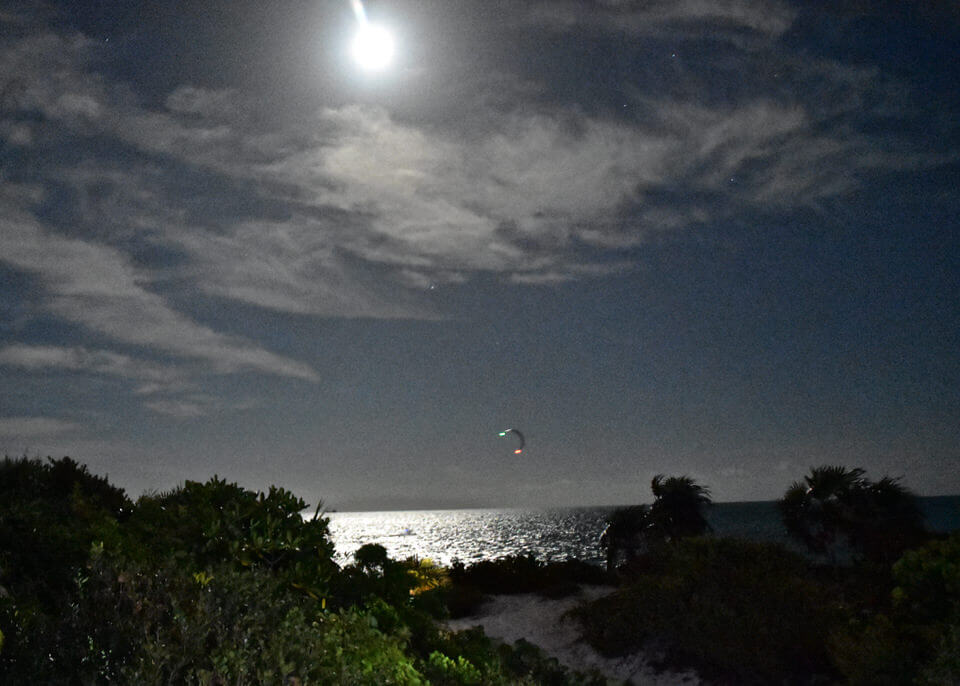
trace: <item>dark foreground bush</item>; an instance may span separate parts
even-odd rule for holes
[[[853,619],[832,636],[834,658],[848,683],[854,686],[881,686],[899,684],[919,684],[932,686],[960,683],[960,532],[943,539],[932,541],[917,549],[906,552],[893,567],[893,587],[889,594],[889,604],[878,611]]]
[[[575,593],[582,584],[597,585],[611,583],[611,579],[603,569],[598,566],[576,560],[544,563],[531,554],[475,562],[467,567],[456,560],[449,570],[449,587],[444,592],[451,617],[463,617],[475,612],[488,594],[505,594],[536,593],[549,598],[559,598]]]
[[[90,474],[85,466],[65,457],[60,459],[3,459],[0,463],[0,590],[0,596],[16,591],[28,595],[46,608],[56,608],[64,602],[64,597],[72,590],[76,573],[84,564],[93,541],[114,541],[118,535],[118,524],[130,515],[132,504],[121,490],[109,484],[106,479]]]
[[[666,545],[640,559],[634,569],[636,575],[617,592],[589,604],[575,612],[589,643],[606,655],[622,655],[652,644],[663,650],[663,667],[694,667],[706,677],[738,684],[778,684],[791,677],[831,673],[827,642],[830,627],[839,622],[839,609],[832,604],[825,590],[807,577],[805,560],[777,546],[730,539],[697,538]]]

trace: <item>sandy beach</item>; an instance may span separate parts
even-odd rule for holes
[[[569,668],[581,671],[595,669],[616,683],[627,682],[636,686],[707,686],[693,671],[656,673],[650,665],[649,656],[640,653],[620,658],[606,658],[579,640],[574,621],[563,616],[580,602],[597,598],[614,591],[613,587],[583,587],[577,595],[555,600],[543,598],[535,594],[524,594],[496,596],[484,604],[477,615],[446,622],[454,632],[480,625],[488,636],[512,643],[522,638],[538,646]]]

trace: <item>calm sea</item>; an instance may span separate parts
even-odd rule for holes
[[[445,565],[456,559],[468,562],[530,552],[542,560],[563,560],[569,557],[600,563],[604,560],[598,541],[612,507],[593,508],[428,510],[377,512],[329,512],[331,534],[340,561],[347,561],[356,549],[367,543],[382,544],[393,558],[402,559],[411,556],[431,559]],[[708,508],[707,517],[716,534],[766,541],[790,542],[784,530],[774,501],[719,503]],[[920,498],[929,529],[940,532],[960,530],[960,495]]]

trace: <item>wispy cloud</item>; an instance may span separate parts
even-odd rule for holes
[[[0,348],[0,366],[15,367],[32,371],[72,371],[130,379],[138,383],[137,393],[150,394],[162,391],[179,390],[189,386],[185,373],[169,365],[162,365],[107,350],[93,350],[82,347],[68,347],[16,344]]]
[[[638,34],[657,33],[662,36],[665,31],[702,30],[704,26],[710,26],[716,31],[725,29],[731,31],[748,29],[762,35],[778,36],[788,30],[797,13],[785,3],[768,0],[594,0],[590,2],[540,2],[532,4],[527,11],[530,21],[557,29],[568,30],[584,26],[595,26],[610,30]]]
[[[146,407],[156,413],[179,419],[196,419],[223,412],[250,409],[256,405],[250,401],[235,402],[227,402],[207,394],[193,393],[182,397],[158,398],[148,400],[144,403]]]
[[[7,440],[29,440],[52,437],[79,430],[81,426],[78,422],[45,417],[11,417],[7,418],[0,418],[0,437]]]
[[[316,373],[306,364],[271,353],[251,343],[219,334],[210,328],[199,324],[171,309],[162,298],[142,286],[140,277],[129,259],[115,249],[77,239],[68,238],[47,232],[30,216],[12,212],[0,217],[0,260],[16,268],[38,276],[44,287],[43,307],[54,314],[115,340],[163,351],[185,358],[204,359],[218,372],[231,372],[245,369],[314,381],[318,380]]]

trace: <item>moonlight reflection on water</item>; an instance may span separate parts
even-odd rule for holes
[[[570,557],[600,563],[603,559],[598,542],[610,508],[571,508],[559,510],[481,509],[459,510],[330,513],[330,529],[339,560],[346,561],[363,543],[383,544],[392,558],[401,559],[411,556],[431,559],[445,565],[456,559],[469,562],[531,552],[542,560],[564,560]]]
[[[562,561],[570,557],[598,564],[604,564],[604,557],[598,543],[607,517],[616,507],[585,507],[535,510],[515,509],[488,509],[328,513],[331,535],[339,562],[349,561],[354,551],[365,543],[382,544],[394,560],[409,557],[429,558],[445,566],[457,558],[465,563],[530,552],[542,561]],[[800,553],[803,549],[797,542],[790,539],[785,530],[775,501],[713,503],[705,513],[714,535],[780,543]],[[948,532],[960,529],[960,496],[937,496],[918,499],[929,530],[937,532]]]

